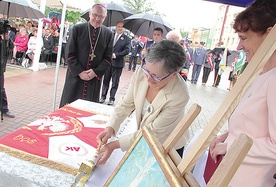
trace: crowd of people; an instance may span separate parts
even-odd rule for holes
[[[2,97],[1,113],[8,117],[13,118],[16,116],[8,109],[8,103],[7,96],[4,85],[4,73],[6,69],[6,65],[8,62],[12,64],[21,65],[26,68],[28,67],[32,69],[35,54],[39,44],[42,49],[41,56],[42,61],[45,61],[45,55],[50,54],[54,48],[54,44],[58,42],[59,34],[59,21],[55,20],[58,19],[54,16],[51,23],[44,22],[42,33],[42,37],[38,38],[37,34],[38,30],[38,22],[32,20],[28,20],[16,18],[11,21],[11,20],[7,23],[5,23],[9,26],[2,31],[0,37],[6,41],[3,49],[1,47],[1,53],[3,51],[4,56],[3,58],[4,62],[1,62],[1,68],[3,68],[2,74],[0,75],[1,81],[2,94],[1,99]],[[65,23],[65,30],[66,28],[65,36],[63,42],[66,43],[69,35],[69,25],[67,20]],[[2,18],[1,17],[1,21],[6,20],[4,14]],[[65,50],[63,50],[63,56],[65,60]]]
[[[52,61],[52,59],[49,59],[49,55],[54,51],[54,47],[57,46],[59,39],[60,27],[59,29],[60,22],[57,17],[54,16],[51,22],[49,23],[45,21],[43,22],[42,37],[39,42],[37,37],[38,27],[38,22],[31,20],[26,21],[25,19],[21,19],[17,18],[9,22],[10,27],[8,27],[8,33],[9,39],[13,44],[12,49],[10,49],[8,59],[11,64],[21,65],[24,67],[32,69],[33,62],[34,60],[35,50],[40,47],[42,50],[41,54],[40,61],[44,62],[48,61]],[[65,38],[62,43],[66,43],[69,35],[69,22],[65,21],[64,27],[66,30],[64,33]],[[62,55],[63,59],[65,59],[65,49],[63,46]]]

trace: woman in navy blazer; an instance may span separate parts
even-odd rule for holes
[[[162,40],[149,48],[146,58],[146,63],[139,67],[133,75],[130,85],[124,97],[117,104],[105,130],[98,135],[97,141],[106,145],[98,152],[103,153],[103,157],[99,160],[98,164],[104,164],[114,150],[115,149],[120,148],[124,151],[128,149],[132,144],[143,126],[147,126],[163,144],[164,142],[177,125],[184,115],[184,110],[189,98],[188,90],[185,82],[179,74],[180,69],[182,68],[186,60],[186,56],[184,51],[180,44],[171,40]],[[122,137],[115,141],[107,143],[107,140],[113,136],[115,136],[121,124],[126,117],[130,115],[134,109],[136,113],[136,119],[138,128],[136,132]],[[176,145],[175,149],[183,149],[184,146],[189,138],[188,132],[186,132],[179,142]]]

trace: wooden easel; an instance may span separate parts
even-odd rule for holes
[[[199,113],[201,109],[200,105],[194,104],[185,115],[175,130],[171,134],[164,143],[163,147],[167,156],[166,158],[171,167],[175,174],[182,186],[189,187],[189,186],[196,187],[200,187],[196,180],[190,172],[185,173],[185,175],[180,174],[183,173],[177,168],[181,162],[181,158],[173,147],[183,134],[189,127]],[[227,186],[233,176],[246,155],[251,147],[253,142],[251,138],[243,134],[241,134],[235,141],[224,158],[208,183],[207,186]],[[230,164],[234,162],[236,164]]]
[[[116,181],[116,177],[117,173],[120,173],[120,170],[127,160],[129,156],[137,145],[140,140],[142,136],[146,139],[148,145],[152,151],[158,161],[163,173],[167,176],[167,180],[171,182],[170,183],[172,187],[182,187],[184,183],[187,187],[187,185],[184,180],[185,179],[180,176],[180,172],[178,171],[175,163],[179,163],[181,159],[179,155],[173,147],[178,141],[181,137],[186,131],[200,112],[201,108],[198,104],[194,104],[184,116],[178,124],[177,126],[168,138],[164,144],[166,146],[162,146],[158,139],[155,136],[147,127],[144,127],[140,133],[117,167],[108,180],[104,186],[107,187],[113,184],[113,180]],[[127,163],[125,167],[130,167]],[[141,155],[142,158],[145,155]],[[140,156],[135,156],[138,157]]]
[[[198,160],[209,145],[212,140],[216,135],[230,115],[233,112],[244,93],[250,85],[255,77],[276,49],[276,27],[275,25],[259,48],[247,67],[227,97],[218,109],[204,129],[199,137],[191,148],[182,160],[173,147],[183,134],[188,128],[200,111],[200,107],[196,104],[192,106],[176,128],[162,145],[158,141],[147,128],[143,128],[142,133],[146,138],[150,147],[154,150],[158,150],[155,156],[162,161],[162,164],[171,177],[168,180],[172,181],[173,187],[198,187],[199,185],[193,176],[190,172]],[[208,183],[207,186],[215,187],[220,186],[220,187],[227,186],[252,145],[252,139],[241,133],[233,143],[217,169]]]
[[[194,120],[199,113],[201,109],[199,105],[194,104],[190,109],[185,115],[176,128],[162,145],[155,136],[148,128],[144,127],[131,147],[127,152],[113,173],[104,186],[116,186],[117,182],[121,178],[120,175],[125,177],[125,172],[133,169],[129,169],[132,164],[128,159],[134,149],[140,141],[142,136],[146,139],[148,145],[152,151],[160,166],[164,174],[169,182],[171,187],[188,187],[190,186],[195,187],[199,187],[199,185],[190,172],[188,172],[183,176],[178,168],[181,161],[181,158],[173,147],[180,138],[188,128]],[[228,183],[234,174],[239,165],[247,153],[252,143],[252,139],[248,144],[248,137],[242,135],[233,145],[230,149],[229,152],[220,165],[221,169],[217,169],[218,174],[214,174],[212,178],[210,179],[209,186],[220,186]],[[143,157],[143,153],[142,155],[136,155],[134,158]],[[239,163],[234,165],[228,163],[238,162],[239,160]],[[123,167],[126,161],[126,164],[122,172],[120,172]],[[144,151],[140,150],[138,154],[140,154]],[[116,177],[118,172],[120,177]],[[154,177],[152,179],[161,180]],[[122,187],[126,187],[126,185],[122,185]],[[142,168],[138,167],[139,171]],[[132,161],[134,159],[129,159]],[[152,181],[154,184],[154,180]],[[134,153],[135,156],[135,150]]]
[[[187,154],[185,158],[181,162],[178,167],[182,174],[183,175],[187,172],[191,170],[197,161],[204,151],[209,145],[212,140],[216,135],[230,115],[233,112],[244,93],[250,85],[255,77],[259,72],[265,63],[270,57],[276,48],[276,27],[275,25],[255,54],[247,67],[233,88],[229,93],[229,94],[213,116],[210,121],[206,126],[203,131],[201,136],[195,143],[195,144]]]

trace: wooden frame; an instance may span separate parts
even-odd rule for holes
[[[151,180],[150,184],[155,183],[158,186],[165,186],[180,187],[182,186],[179,180],[176,176],[171,166],[168,162],[164,154],[165,150],[157,139],[150,130],[146,127],[144,127],[129,150],[127,152],[113,173],[104,186],[106,187],[119,186],[129,186],[135,177],[135,185],[138,182],[145,184],[149,184],[147,183],[149,178],[147,175],[151,174],[150,178]],[[139,162],[136,166],[132,159],[139,155]],[[130,174],[136,172],[137,175],[131,177]],[[147,168],[149,161],[152,167],[153,168]],[[119,178],[123,176],[123,180]],[[141,185],[146,186],[148,185]]]
[[[106,183],[105,186],[113,186],[113,181],[121,181],[118,179],[116,179],[116,174],[120,173],[120,169],[125,166],[122,166],[129,160],[127,160],[132,153],[135,148],[135,146],[139,145],[140,139],[144,137],[149,147],[152,151],[160,167],[170,186],[188,186],[184,179],[181,175],[176,166],[180,162],[181,158],[173,147],[174,147],[181,137],[188,129],[189,127],[200,112],[201,108],[198,104],[193,104],[192,106],[184,116],[181,120],[177,126],[172,132],[171,134],[164,143],[163,147],[149,129],[144,128],[135,141],[131,147],[127,152],[111,176]],[[124,181],[126,175],[124,173]],[[125,184],[118,186],[126,186]],[[160,180],[160,178],[157,179]]]

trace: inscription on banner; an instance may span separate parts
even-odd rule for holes
[[[67,151],[77,151],[77,153],[80,149],[80,147],[68,147],[67,145],[66,150]]]
[[[63,143],[59,145],[59,151],[60,153],[72,156],[82,156],[87,155],[88,151],[86,147],[85,146],[75,142],[76,143]]]
[[[23,137],[25,136],[22,134],[19,135],[14,137],[13,139],[17,141],[29,143],[27,144],[33,144],[37,142],[37,140],[36,139],[32,139],[27,137]]]

